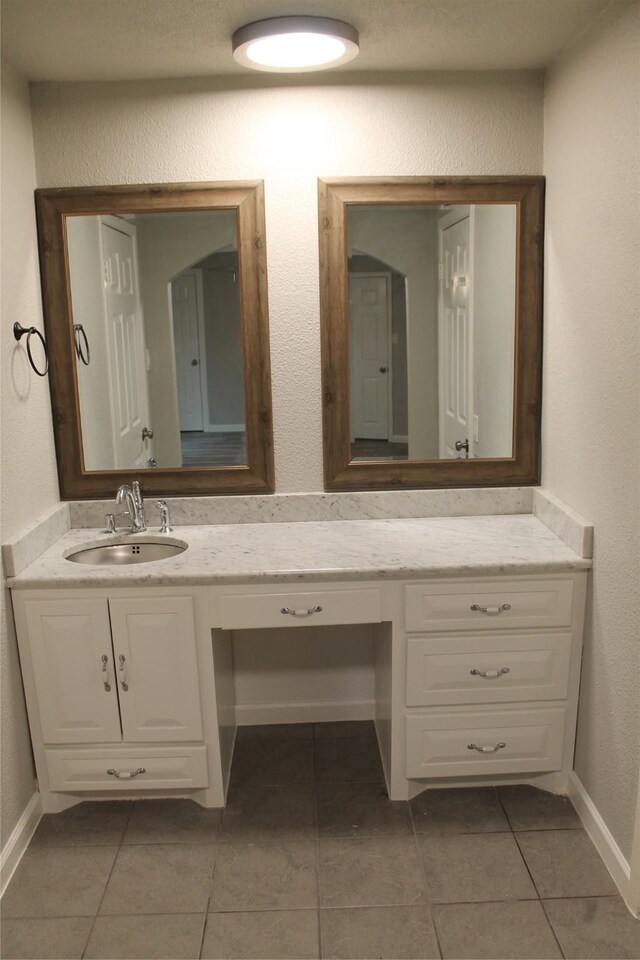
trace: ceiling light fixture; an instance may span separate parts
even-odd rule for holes
[[[289,16],[266,19],[248,24],[240,28],[232,36],[233,59],[244,66],[261,71],[285,73],[315,71],[343,64],[355,58],[359,51],[359,33],[353,26],[338,20],[323,17],[305,16]]]

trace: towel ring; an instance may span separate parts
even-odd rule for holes
[[[90,350],[87,336],[82,324],[74,324],[74,329],[75,349],[77,358],[83,362],[83,364],[88,366],[90,363]],[[82,336],[84,343],[81,342],[80,335]]]
[[[13,326],[13,331],[16,341],[20,341],[25,334],[27,335],[27,341],[26,345],[29,362],[33,370],[38,376],[43,377],[48,373],[48,352],[46,343],[44,337],[36,327],[32,326],[28,328],[24,327],[16,321]],[[45,367],[43,371],[39,370],[34,360],[31,351],[30,340],[33,335],[37,336],[41,342],[45,358]]]

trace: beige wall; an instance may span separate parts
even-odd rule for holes
[[[338,85],[336,78],[313,85],[279,87],[259,76],[254,89],[232,89],[209,80],[108,84],[36,84],[33,91],[34,129],[39,185],[46,186],[198,180],[265,179],[276,474],[278,492],[320,491],[323,487],[319,339],[317,205],[318,176],[541,173],[542,161],[542,88],[539,74],[512,72],[508,73],[404,75]],[[305,454],[300,456],[300,437],[305,437]]]
[[[22,529],[48,511],[58,498],[48,385],[47,379],[35,377],[27,366],[24,347],[17,345],[12,335],[13,321],[42,328],[33,190],[36,185],[28,90],[26,83],[4,64],[2,70],[2,228],[1,304],[3,321],[0,333],[2,451],[2,541],[11,540]],[[2,756],[2,800],[0,825],[3,846],[34,791],[34,774],[10,602],[3,575],[0,643]]]
[[[545,170],[547,181],[546,323],[545,327],[543,425],[543,485],[596,524],[593,587],[589,597],[576,754],[576,772],[626,857],[630,856],[640,754],[639,532],[640,504],[639,369],[639,276],[640,248],[638,95],[640,58],[637,2],[612,3],[601,22],[559,61],[548,77],[545,98]]]

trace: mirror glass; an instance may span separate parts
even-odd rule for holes
[[[516,307],[517,204],[513,203],[353,203],[346,206],[348,299],[350,440],[352,461],[506,458],[512,457]]]
[[[35,190],[45,330],[49,351],[49,380],[61,499],[110,498],[120,484],[140,478],[147,496],[269,493],[274,490],[274,472],[264,195],[262,181],[234,181],[46,188]]]
[[[324,487],[332,491],[502,486],[538,483],[540,475],[544,205],[544,178],[531,176],[475,177],[326,178],[318,182]]]
[[[73,215],[65,217],[68,266],[75,341],[75,365],[85,470],[92,471],[158,468],[220,467],[247,464],[243,367],[239,295],[238,229],[235,209],[162,211],[113,215]]]

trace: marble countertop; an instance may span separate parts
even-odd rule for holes
[[[66,554],[83,545],[120,541],[123,536],[110,536],[99,530],[72,529],[15,577],[8,577],[8,585],[14,589],[97,587],[179,586],[290,581],[327,581],[554,573],[589,569],[592,561],[580,557],[533,515],[502,515],[496,516],[229,524],[176,527],[171,537],[188,543],[187,551],[170,559],[123,566],[102,566],[78,564],[65,559]],[[128,539],[161,539],[156,528]]]

